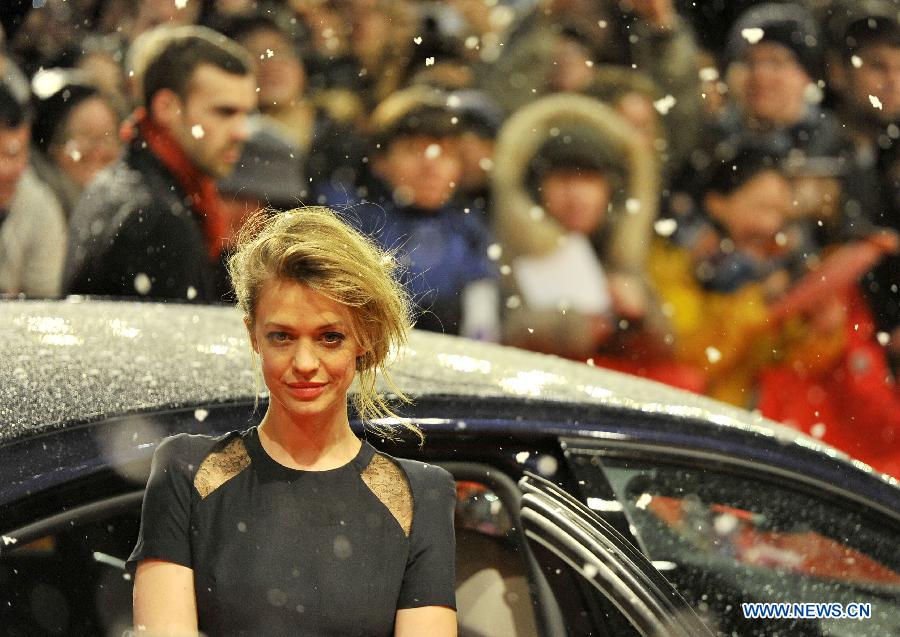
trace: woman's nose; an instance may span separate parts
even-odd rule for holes
[[[314,345],[300,342],[298,345],[294,355],[292,363],[295,371],[302,374],[311,374],[318,370],[319,366],[319,360],[315,352]]]

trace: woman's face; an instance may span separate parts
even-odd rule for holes
[[[295,281],[286,279],[272,279],[264,284],[257,303],[254,320],[248,327],[253,348],[260,355],[264,380],[270,394],[269,417],[283,418],[299,424],[312,421],[329,424],[345,421],[347,416],[347,391],[355,375],[357,357],[365,353],[354,335],[352,310]]]
[[[549,173],[543,180],[541,186],[541,200],[546,211],[568,231],[587,235],[591,234],[603,224],[612,195],[609,180],[599,172],[592,171],[556,170]]]
[[[54,161],[65,174],[82,188],[86,187],[101,170],[118,159],[121,153],[121,145],[118,135],[118,118],[106,101],[98,97],[89,97],[73,108],[65,125],[64,138],[61,144],[51,146],[50,153]]]

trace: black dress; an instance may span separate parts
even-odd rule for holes
[[[181,434],[164,440],[155,453],[143,505],[140,534],[128,565],[133,570],[140,559],[155,558],[193,568],[200,630],[209,635],[392,635],[397,609],[437,605],[455,608],[453,519],[455,488],[452,476],[440,467],[384,455],[364,441],[357,456],[343,467],[324,471],[293,470],[277,463],[264,451],[256,428],[233,433],[218,438]]]

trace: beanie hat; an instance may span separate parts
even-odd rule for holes
[[[753,45],[763,43],[772,43],[780,45],[790,50],[800,65],[812,79],[821,76],[821,60],[819,40],[819,29],[812,15],[802,6],[795,4],[786,4],[764,3],[751,8],[742,14],[731,28],[726,46],[726,64],[742,58]],[[755,39],[749,30],[758,29],[762,31],[760,38]]]
[[[464,131],[471,131],[483,138],[490,139],[495,138],[504,120],[504,114],[499,105],[485,92],[472,89],[453,91],[447,98],[448,107],[457,115]]]
[[[459,118],[448,104],[448,94],[440,90],[424,86],[414,86],[392,94],[376,107],[369,120],[370,137],[374,147],[383,149],[393,140],[399,137],[409,137],[421,135],[440,138],[460,135],[464,130],[459,124]]]

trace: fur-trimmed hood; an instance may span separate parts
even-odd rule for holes
[[[624,175],[625,197],[609,219],[608,241],[605,247],[605,261],[610,269],[638,272],[643,271],[652,233],[652,224],[656,217],[660,192],[660,167],[653,153],[641,144],[638,135],[628,123],[609,106],[597,100],[576,94],[562,93],[542,98],[514,113],[500,131],[495,152],[492,185],[495,203],[496,236],[503,246],[506,257],[543,254],[554,249],[565,232],[561,225],[543,212],[526,187],[526,179],[530,163],[546,141],[565,132],[567,127],[590,128],[606,146],[601,151],[616,158]]]

